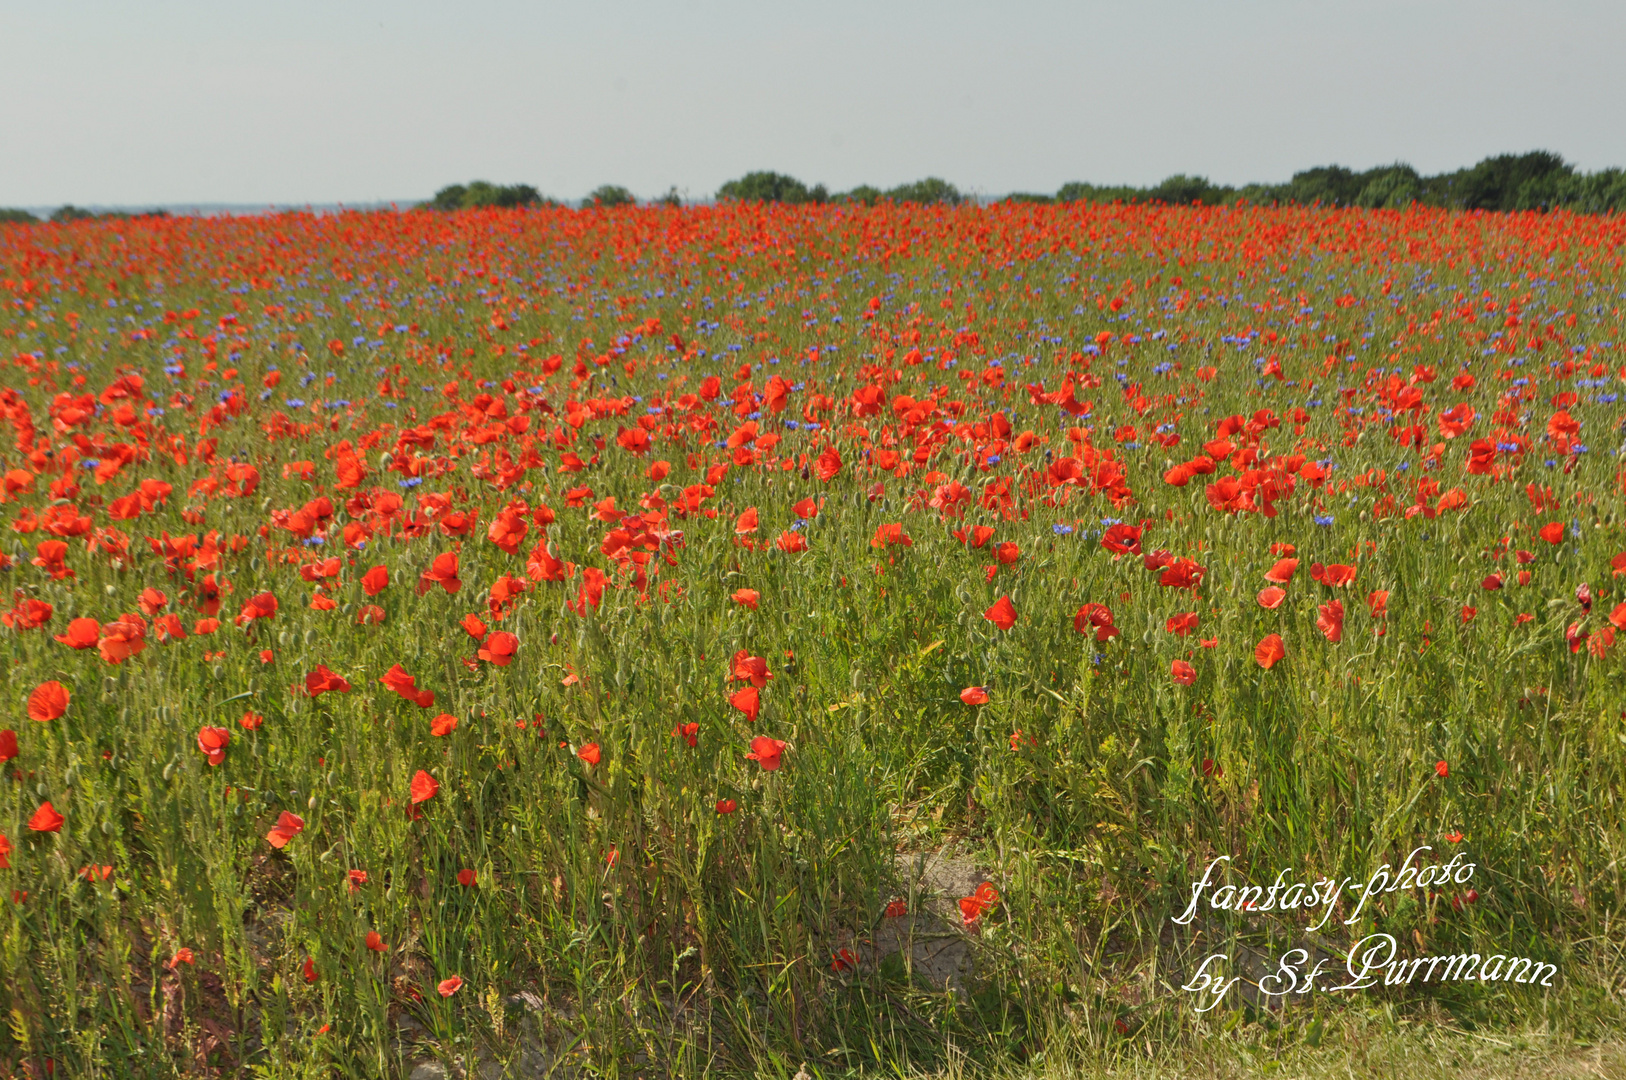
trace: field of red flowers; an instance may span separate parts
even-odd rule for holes
[[[719,207],[264,216],[15,226],[0,231],[0,516],[6,672],[0,801],[0,1070],[60,1075],[394,1075],[423,1058],[549,1061],[606,1073],[936,1067],[946,1051],[1015,1064],[1067,1044],[1137,1054],[1205,1038],[1316,1040],[1339,1009],[1462,1027],[1530,1022],[1586,1040],[1620,1022],[1626,744],[1622,218],[1141,206],[785,208]],[[1318,944],[1334,952],[1377,930],[1418,954],[1514,951],[1558,965],[1556,990],[1489,982],[1413,985],[1195,1015],[1181,985],[1216,941],[1285,949],[1315,921],[1308,910],[1170,923],[1215,855],[1232,855],[1236,883],[1366,876],[1422,845],[1475,863],[1473,885],[1405,889],[1364,908],[1342,897]],[[963,985],[942,992],[881,945],[891,925],[928,925],[915,856],[947,850],[977,871],[940,928],[974,958]]]

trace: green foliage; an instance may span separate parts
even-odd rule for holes
[[[929,177],[925,179],[901,185],[887,191],[886,198],[893,201],[929,205],[943,204],[957,205],[966,199],[955,186],[939,178]]]
[[[446,211],[479,208],[509,208],[542,205],[545,201],[535,188],[527,184],[495,185],[483,180],[476,180],[467,185],[453,184],[440,189],[428,203],[420,204],[422,208]]]
[[[827,195],[822,185],[810,189],[797,178],[769,171],[756,171],[722,185],[717,194],[718,200],[734,200],[752,202],[773,202],[791,204],[826,201]]]
[[[52,213],[49,220],[53,222],[70,222],[82,220],[94,219],[97,215],[93,212],[76,207],[71,204],[65,204]]]
[[[1592,214],[1626,209],[1626,177],[1619,168],[1583,175],[1554,152],[1538,151],[1520,155],[1499,155],[1454,172],[1425,177],[1404,162],[1358,171],[1334,164],[1300,171],[1284,184],[1253,183],[1237,188],[1214,185],[1202,177],[1173,176],[1150,188],[1068,183],[1057,192],[1056,201],[1192,204],[1312,205],[1377,209],[1402,209],[1413,204],[1454,209],[1478,209],[1499,211],[1569,209]]]
[[[887,196],[879,189],[870,185],[860,185],[848,191],[834,196],[833,201],[838,203],[862,205],[868,207],[875,206]]]
[[[597,188],[587,196],[583,203],[585,207],[597,206],[609,208],[627,205],[635,205],[637,200],[630,190],[619,185],[605,184]]]
[[[0,224],[13,223],[35,223],[40,220],[28,211],[22,209],[6,208],[0,208]]]

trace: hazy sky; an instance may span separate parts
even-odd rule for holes
[[[1618,0],[1331,2],[1176,0],[966,3],[587,0],[576,4],[343,0],[89,2],[0,0],[0,205],[345,202],[424,198],[451,181],[529,182],[553,197],[576,200],[600,183],[620,183],[646,199],[674,187],[696,199],[746,171],[767,167],[836,189],[940,176],[971,192],[1052,191],[1068,180],[1149,183],[1182,171],[1229,183],[1285,180],[1298,168],[1334,162],[1362,168],[1403,159],[1427,173],[1457,167],[1493,153],[1551,148],[1587,170],[1626,163],[1626,4]]]

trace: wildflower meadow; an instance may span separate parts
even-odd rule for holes
[[[1606,1044],[1623,1025],[1626,543],[1624,219],[1576,214],[1141,205],[716,204],[95,220],[0,226],[0,604],[6,677],[0,700],[0,1074],[40,1077],[484,1075],[883,1075],[1171,1060],[1350,1048],[1375,1029]],[[1276,961],[1299,950],[1291,994]]]

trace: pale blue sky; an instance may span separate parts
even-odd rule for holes
[[[1284,180],[1298,168],[1334,162],[1361,168],[1402,159],[1428,173],[1469,164],[1491,153],[1550,148],[1587,169],[1626,164],[1626,2],[1450,0],[1320,3],[1129,0],[1120,4],[693,0],[572,4],[342,0],[235,3],[0,0],[0,205],[345,202],[419,198],[452,181],[530,182],[550,196],[575,200],[600,183],[621,183],[647,199],[674,185],[696,199],[751,168],[771,168],[838,189],[939,175],[972,192],[1053,191],[1065,181],[1152,183],[1174,172],[1202,173],[1217,181]]]

